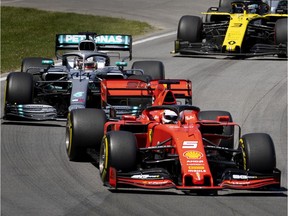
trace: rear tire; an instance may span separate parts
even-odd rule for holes
[[[135,61],[132,66],[132,69],[142,69],[144,72],[144,74],[146,77],[142,77],[146,79],[148,77],[146,76],[150,76],[152,80],[157,79],[165,79],[165,71],[164,64],[160,61]]]
[[[178,24],[177,39],[177,40],[182,41],[187,41],[191,43],[195,43],[203,41],[202,40],[202,31],[203,23],[201,18],[197,16],[196,16],[184,15],[186,16],[182,16]]]
[[[251,133],[249,134],[243,135],[240,141],[239,147],[242,151],[243,158],[242,165],[244,170],[247,171],[259,173],[264,173],[266,174],[273,173],[273,171],[276,166],[276,156],[275,151],[274,144],[270,136],[270,135],[263,133]]]
[[[275,41],[276,45],[281,45],[282,43],[285,47],[286,45],[286,53],[280,54],[278,54],[278,57],[283,58],[287,58],[287,18],[281,18],[276,21],[275,28]]]
[[[229,116],[229,122],[233,122],[232,116],[229,112],[225,111],[200,111],[198,114],[198,119],[201,120],[216,120],[217,116]],[[234,149],[234,136],[233,136],[229,139],[221,140],[219,147],[224,147],[232,149]],[[225,126],[223,132],[224,135],[234,135],[234,127],[232,126]]]
[[[42,62],[42,60],[51,60],[53,59],[49,59],[40,57],[27,57],[22,60],[21,68],[21,72],[25,72],[29,73],[33,75],[33,79],[34,81],[38,81],[41,80],[40,71],[42,69],[47,69],[48,67],[47,65],[43,65]],[[32,69],[29,69],[30,68]]]
[[[232,7],[231,3],[236,1],[234,0],[223,0],[219,1],[219,7],[218,11],[223,12],[230,12],[232,8]]]
[[[99,169],[100,175],[104,184],[108,185],[109,178],[109,174],[110,166],[114,168],[118,171],[127,172],[132,171],[136,169],[136,165],[137,141],[135,136],[133,133],[126,131],[110,131],[105,136],[102,141],[100,152],[99,165]]]
[[[68,116],[66,130],[66,148],[68,156],[71,161],[83,161],[87,160],[87,152],[87,148],[94,149],[98,152],[100,151],[100,147],[102,138],[104,134],[104,125],[106,122],[106,115],[104,111],[99,109],[90,109],[80,109],[72,110]]]

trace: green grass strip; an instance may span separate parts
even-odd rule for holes
[[[76,33],[86,31],[95,32],[99,34],[129,34],[133,36],[142,35],[153,30],[153,27],[146,23],[118,18],[114,18],[99,16],[77,14],[75,13],[69,13],[51,12],[27,8],[7,7],[1,6],[1,73],[5,72],[9,72],[20,68],[22,59],[25,57],[46,57],[55,58],[55,35],[58,33]]]

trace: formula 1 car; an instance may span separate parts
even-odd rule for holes
[[[50,120],[66,118],[68,113],[73,109],[86,108],[102,108],[101,104],[101,89],[100,84],[102,80],[108,79],[126,79],[137,76],[143,79],[163,79],[165,75],[163,63],[158,61],[138,61],[134,62],[131,69],[124,69],[127,64],[126,59],[132,59],[132,37],[129,35],[98,35],[94,33],[80,33],[78,34],[57,34],[55,51],[57,58],[62,60],[60,65],[54,65],[53,59],[39,58],[25,58],[22,63],[22,67],[21,72],[14,72],[9,74],[6,82],[4,118],[9,120],[13,119],[46,120]],[[129,52],[129,56],[125,57],[122,61],[115,63],[115,66],[111,66],[110,57],[116,55],[119,59],[121,51]]]
[[[185,105],[192,104],[192,82],[189,80],[156,80],[146,81],[141,79],[137,74],[129,79],[107,80],[103,80],[101,83],[101,95],[102,109],[89,108],[72,110],[69,114],[67,119],[66,142],[67,151],[70,161],[78,161],[87,158],[87,151],[99,154],[101,141],[104,134],[104,125],[108,119],[111,121],[117,121],[124,116],[131,116],[133,119],[139,116],[146,107],[158,104],[172,104],[176,103]],[[166,96],[162,97],[164,93]]]
[[[282,10],[276,10],[276,13],[271,13],[268,4],[264,3],[260,0],[244,0],[240,1],[230,0],[219,0],[219,7],[210,7],[206,13],[201,13],[206,15],[204,23],[200,17],[187,15],[181,17],[178,25],[177,40],[175,40],[173,53],[178,53],[186,55],[218,55],[233,56],[243,58],[266,55],[276,55],[279,57],[287,57],[287,19],[288,15]]]
[[[139,117],[131,115],[123,115],[121,119],[116,120],[102,121],[104,128],[99,126],[99,116],[105,116],[102,110],[85,109],[72,111],[67,126],[67,137],[66,142],[68,155],[83,160],[88,147],[100,152],[98,158],[100,175],[104,185],[113,189],[126,188],[165,189],[173,188],[190,193],[199,193],[216,194],[219,189],[240,189],[247,190],[271,186],[280,187],[281,171],[276,168],[276,159],[274,145],[270,135],[263,133],[253,133],[242,135],[240,126],[232,121],[231,113],[224,111],[200,111],[199,107],[177,103],[171,90],[162,88],[156,99],[158,102],[149,107],[145,108]],[[104,138],[100,138],[104,132]]]

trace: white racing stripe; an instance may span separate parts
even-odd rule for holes
[[[150,37],[140,40],[133,42],[132,45],[135,45],[144,43],[150,41],[156,40],[161,38],[170,36],[177,33],[175,32],[177,31],[172,31],[174,32],[171,32],[155,36]],[[6,74],[5,76],[0,78],[0,80],[1,82],[6,80],[7,76]]]
[[[159,39],[165,37],[173,35],[177,33],[178,32],[174,31],[172,32],[171,32],[163,34],[157,36],[149,37],[145,39],[139,40],[132,43],[134,45],[140,44],[143,43],[150,41]]]

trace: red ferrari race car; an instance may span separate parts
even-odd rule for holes
[[[67,151],[70,159],[84,160],[88,149],[93,149],[98,153],[99,171],[104,185],[114,189],[125,188],[168,189],[173,188],[187,192],[206,193],[213,194],[222,189],[240,189],[245,190],[249,189],[264,188],[268,186],[280,187],[281,171],[276,168],[276,156],[273,142],[270,136],[264,133],[253,133],[242,135],[240,126],[232,121],[231,113],[224,111],[201,111],[198,107],[187,104],[180,104],[168,84],[159,84],[153,92],[154,101],[152,106],[145,108],[140,116],[130,115],[122,115],[121,119],[111,119],[105,123],[105,114],[101,114],[101,110],[93,110],[89,109],[73,110],[70,114],[67,130]],[[103,140],[100,136],[104,133]],[[104,124],[104,132],[102,124]]]

